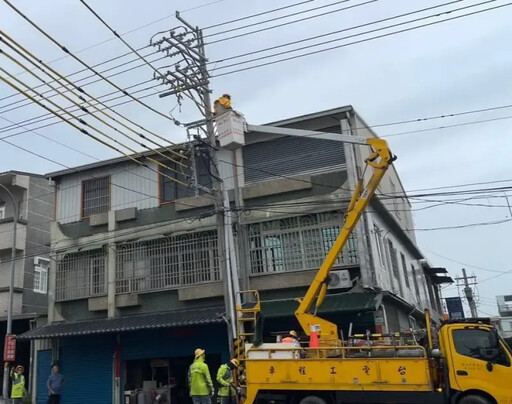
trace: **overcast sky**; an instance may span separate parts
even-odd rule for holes
[[[243,112],[250,123],[262,123],[351,104],[370,126],[502,106],[512,104],[512,24],[512,5],[471,16],[277,64],[211,79],[215,97],[226,91],[232,95],[235,108]],[[406,190],[413,195],[420,189],[501,180],[510,181],[488,185],[475,185],[467,188],[507,186],[512,182],[511,138],[512,107],[487,112],[374,128],[380,136],[402,134],[388,138],[391,148],[399,157],[396,165]],[[509,258],[512,222],[458,229],[432,229],[512,219],[504,193],[494,191],[485,199],[472,199],[463,203],[480,205],[445,204],[435,207],[423,200],[413,204],[415,226],[420,247],[434,265],[448,268],[452,276],[459,275],[463,266],[477,276],[481,314],[496,314],[495,294],[512,294],[512,265]],[[207,42],[329,11],[329,15],[206,46],[214,76],[255,63],[222,69],[225,65],[266,55],[270,52],[223,62],[228,57],[355,26],[444,3],[449,1],[357,0],[343,2],[332,0],[313,0],[292,8],[204,31]],[[122,37],[137,48],[147,45],[152,34],[179,25],[173,16],[176,9],[194,25],[204,27],[299,2],[294,0],[264,1],[206,0],[180,1],[90,0],[89,4],[120,34],[134,30]],[[77,0],[15,0],[16,6],[73,52],[92,47],[76,54],[89,64],[99,63],[129,51]],[[116,156],[113,152],[63,123],[35,130],[39,133],[77,149],[80,153],[64,148],[29,131],[6,140],[63,164],[51,163],[4,143],[0,147],[0,172],[12,169],[44,173]],[[45,61],[60,59],[51,65],[61,73],[70,74],[83,68],[25,22],[0,0],[0,28]],[[175,141],[185,140],[184,130],[140,106],[131,103],[118,108],[119,112]],[[345,32],[295,46],[308,45],[484,2],[460,0],[440,8],[392,21]],[[0,101],[0,128],[10,125],[5,119],[17,122],[43,114],[42,108],[32,105],[7,112],[5,105],[22,99],[17,96]],[[143,67],[112,78],[121,88],[152,79],[152,69]],[[210,37],[214,33],[332,3],[339,3],[317,11]],[[396,28],[397,30],[509,3],[499,0]],[[177,105],[173,97],[161,99],[155,95],[144,100],[165,114]],[[172,114],[183,122],[199,119],[200,115],[190,104],[184,103],[181,114],[177,107]],[[359,40],[393,31],[389,29],[310,49],[315,50]],[[87,86],[88,93],[99,96],[115,90],[102,83]],[[0,56],[0,66],[14,74],[23,70]],[[97,68],[101,70],[135,59],[129,56]],[[0,83],[0,99],[14,93],[5,84]],[[31,86],[37,83],[27,73],[18,77]],[[457,295],[457,288],[451,287],[443,292],[445,297]],[[20,129],[6,132],[0,129],[0,137],[18,133]],[[487,121],[441,129],[436,128],[476,121]],[[149,94],[165,88],[159,87],[137,95]],[[162,60],[154,64],[161,67],[172,61]],[[77,80],[91,73],[82,73],[71,78]],[[148,48],[141,51],[145,56],[154,49]],[[400,134],[430,128],[435,130]],[[294,46],[273,51],[293,50]],[[284,57],[306,52],[291,52]]]

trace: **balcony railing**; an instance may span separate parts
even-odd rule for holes
[[[342,212],[327,212],[269,221],[249,225],[249,233],[251,268],[252,275],[290,271],[313,269],[318,268],[322,263],[338,235],[343,222]],[[355,237],[351,236],[346,246],[335,262],[336,267],[356,265],[360,262]]]

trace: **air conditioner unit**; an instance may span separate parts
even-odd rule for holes
[[[37,266],[43,267],[48,265],[50,261],[49,259],[41,257],[34,257],[34,265]]]
[[[350,288],[352,287],[352,283],[349,270],[339,270],[337,271],[332,271],[330,275],[330,281],[328,285],[328,289],[339,289]]]

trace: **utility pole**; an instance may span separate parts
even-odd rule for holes
[[[15,268],[16,250],[17,228],[19,213],[15,197],[7,187],[1,184],[0,187],[4,189],[11,199],[14,213],[13,217],[12,243],[11,250],[10,274],[9,293],[7,319],[7,323],[5,339],[6,340],[12,332],[13,299],[14,285]],[[10,369],[9,363],[5,361],[4,365],[3,384],[2,395],[4,400],[8,400]]]
[[[212,195],[217,213],[216,220],[217,225],[219,262],[224,288],[225,304],[228,323],[229,345],[232,350],[232,342],[236,337],[236,312],[235,301],[239,290],[237,260],[234,239],[229,195],[219,175],[215,129],[213,122],[212,102],[210,97],[209,76],[202,30],[191,25],[176,12],[176,17],[182,25],[175,29],[170,30],[169,34],[151,44],[172,58],[176,60],[170,69],[155,78],[170,86],[170,90],[159,95],[160,99],[173,95],[177,98],[179,106],[186,97],[193,102],[203,115],[203,119],[188,123],[174,122],[178,125],[186,127],[188,131],[194,128],[205,133],[210,159],[210,172],[212,180],[212,189],[207,189],[195,183],[198,188]]]
[[[462,269],[463,277],[456,277],[457,285],[458,287],[462,287],[470,308],[472,318],[477,318],[478,314],[472,286],[476,285],[476,276],[467,276],[466,269],[464,268]]]

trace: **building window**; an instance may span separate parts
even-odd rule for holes
[[[403,253],[400,253],[402,265],[403,272],[404,276],[404,280],[407,287],[408,288],[410,289],[410,282],[409,277],[408,270],[405,257]]]
[[[418,304],[421,304],[421,298],[418,280],[417,277],[417,272],[413,265],[411,263],[411,271],[413,279],[414,286]]]
[[[5,218],[5,212],[6,206],[5,208],[5,203],[1,202],[0,203],[0,220]]]
[[[373,231],[375,236],[376,243],[379,259],[381,265],[384,266],[384,248],[382,238],[382,232],[380,228],[376,225],[374,223],[374,227]]]
[[[308,269],[317,269],[323,262],[326,255],[336,240],[343,222],[343,215],[338,212],[330,212],[304,216],[294,217],[257,223],[249,225],[249,234],[251,269],[251,274],[259,274]],[[343,251],[335,261],[334,266],[340,267],[350,265],[355,265],[359,264],[357,245],[355,238],[352,234]]]
[[[60,301],[78,299],[106,295],[106,252],[104,248],[87,251],[65,254],[58,259],[57,266],[55,295],[56,301]]]
[[[39,257],[34,257],[34,286],[33,288],[34,292],[46,294],[48,285],[48,273],[50,264],[50,260],[45,258]]]
[[[97,178],[82,181],[82,217],[87,218],[92,215],[107,212],[110,208],[110,176]]]
[[[388,246],[391,263],[392,272],[394,277],[397,281],[399,286],[399,291],[402,296],[403,296],[403,288],[400,280],[400,276],[398,264],[397,251],[394,247],[394,246],[391,240],[388,240]]]
[[[161,202],[171,202],[177,199],[194,196],[195,192],[191,178],[192,173],[190,169],[175,163],[167,164],[167,162],[165,163],[170,169],[161,167],[160,174],[161,179],[160,184],[160,188]],[[211,188],[211,176],[209,170],[209,159],[205,156],[198,155],[195,158],[196,173],[198,185],[203,186],[207,188]],[[200,190],[199,193],[203,193],[205,192]]]
[[[169,289],[184,286],[220,281],[220,276],[217,241],[217,233],[213,231],[202,232],[159,238],[151,240],[130,242],[118,245],[116,251],[116,294],[133,293],[145,291]]]

